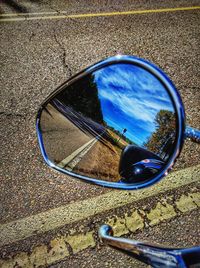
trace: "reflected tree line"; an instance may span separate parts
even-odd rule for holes
[[[123,128],[121,132],[110,126],[106,122],[103,117],[103,113],[101,108],[101,104],[100,100],[98,96],[98,90],[97,85],[94,80],[94,75],[89,75],[82,78],[80,84],[80,80],[72,85],[66,90],[60,93],[56,98],[60,101],[65,105],[71,107],[75,111],[80,113],[84,116],[89,118],[115,133],[117,138],[107,136],[107,141],[110,137],[110,142],[114,143],[114,144],[119,146],[121,140],[125,141],[128,144],[136,144],[124,135],[127,130]]]
[[[157,114],[154,121],[156,128],[156,129],[144,145],[147,149],[155,153],[164,159],[168,156],[169,156],[175,139],[176,127],[176,120],[175,113],[167,110],[160,110]]]
[[[80,80],[69,87],[55,97],[66,106],[72,108],[76,112],[77,112],[86,118],[89,118],[100,125],[105,129],[110,130],[110,132],[104,131],[102,137],[112,144],[122,149],[126,146],[122,143],[124,142],[128,144],[133,144],[132,141],[125,137],[123,128],[121,132],[108,125],[104,119],[103,112],[101,106],[101,102],[98,95],[98,88],[96,83],[94,80],[94,75],[89,75],[84,77]],[[82,124],[82,129],[84,126]]]
[[[76,82],[65,90],[56,96],[57,99],[67,106],[69,106],[75,110],[76,111],[100,124],[103,124],[103,115],[102,113],[100,101],[98,97],[98,91],[96,83],[94,81],[94,77],[89,75],[82,78],[77,82]]]

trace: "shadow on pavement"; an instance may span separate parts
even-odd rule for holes
[[[19,3],[17,2],[19,1],[9,0],[1,0],[0,3],[1,5],[1,3],[5,4],[11,8],[15,11],[19,13],[27,13],[29,12],[27,8],[23,5]],[[42,1],[36,0],[30,0],[30,2],[40,2]],[[0,14],[5,13],[1,7],[0,8]]]

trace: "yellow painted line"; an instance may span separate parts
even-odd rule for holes
[[[191,7],[182,7],[174,8],[156,9],[142,10],[122,11],[112,12],[92,13],[81,14],[63,15],[50,15],[50,16],[47,14],[51,14],[50,12],[38,13],[23,13],[22,17],[17,17],[22,15],[16,14],[17,13],[11,14],[3,14],[2,18],[3,17],[7,16],[11,17],[15,16],[15,18],[4,18],[0,20],[0,22],[4,22],[23,21],[36,20],[59,19],[80,18],[101,17],[125,15],[135,15],[153,13],[175,12],[180,11],[187,11],[196,10],[200,9],[200,6],[195,6]],[[62,14],[65,12],[63,11],[58,13],[51,13],[53,14]],[[39,15],[45,15],[43,16],[37,16]]]
[[[97,230],[90,230],[86,232],[80,231],[80,229],[84,229],[84,226],[80,226],[78,230],[73,230],[74,234],[63,234],[52,238],[49,242],[32,247],[30,252],[19,252],[11,258],[9,259],[0,259],[0,268],[12,268],[17,267],[36,268],[51,265],[63,260],[70,256],[70,253],[68,247],[70,247],[73,255],[83,250],[96,247],[99,243],[99,241],[96,235],[99,227],[93,227]],[[185,213],[198,209],[200,206],[200,192],[191,192],[192,190],[186,195],[183,194],[176,199],[172,206],[170,202],[174,196],[168,196],[156,203],[150,211],[146,207],[141,207],[139,210],[131,209],[128,215],[124,214],[119,216],[116,215],[106,221],[106,223],[112,226],[115,236],[120,236],[138,231],[144,229],[145,227],[157,225],[163,222],[174,218]]]
[[[76,202],[44,212],[11,222],[0,225],[0,246],[2,246],[39,234],[55,229],[74,222],[77,222],[103,212],[129,204],[139,200],[159,194],[169,190],[177,188],[195,182],[198,184],[200,177],[200,165],[191,167],[172,173],[160,182],[149,188],[133,191],[123,191],[115,190],[99,196]]]
[[[167,196],[155,204],[153,208],[149,210],[145,207],[141,207],[139,210],[133,209],[130,210],[128,215],[126,214],[118,216],[115,216],[107,221],[106,223],[112,226],[115,236],[121,236],[129,233],[133,233],[146,227],[160,224],[160,223],[173,218],[179,215],[190,212],[199,208],[200,206],[200,191],[196,192],[189,192],[187,195],[183,194],[179,197],[174,200],[174,196]],[[172,199],[174,201],[172,205],[171,203]]]
[[[44,244],[34,247],[31,251],[31,253],[24,252],[20,252],[13,257],[7,260],[0,259],[0,268],[11,268],[20,267],[29,268],[48,267],[53,264],[64,259],[70,255],[70,253],[67,247],[67,243],[73,249],[73,255],[89,247],[95,247],[96,243],[93,236],[93,231],[82,234],[78,234],[70,236],[60,236],[53,239],[47,244],[49,245]]]

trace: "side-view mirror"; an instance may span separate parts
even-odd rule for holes
[[[131,56],[123,56],[119,55],[102,61],[90,67],[73,77],[58,88],[44,101],[39,109],[36,122],[38,139],[42,155],[49,166],[59,171],[85,181],[108,187],[123,189],[136,189],[149,186],[155,183],[165,176],[171,169],[181,150],[185,138],[189,137],[196,142],[200,142],[200,131],[189,127],[185,127],[185,117],[184,108],[179,94],[172,82],[158,67],[144,60]]]
[[[75,76],[62,85],[47,98],[38,111],[36,124],[40,148],[46,163],[52,168],[85,181],[104,186],[122,189],[136,189],[149,186],[155,183],[165,176],[172,167],[181,150],[184,139],[188,137],[195,141],[200,143],[200,131],[185,125],[185,115],[181,98],[173,84],[165,74],[154,65],[142,59],[129,56],[114,56],[92,66]],[[185,249],[168,248],[128,239],[113,237],[112,228],[107,225],[102,225],[98,233],[104,243],[154,267],[196,267],[200,262],[200,247],[196,247]]]

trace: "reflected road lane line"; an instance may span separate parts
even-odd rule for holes
[[[86,143],[76,150],[70,155],[61,161],[58,165],[61,168],[63,168],[73,160],[77,159],[74,164],[73,167],[75,167],[75,166],[85,155],[95,144],[102,136],[106,131],[105,129],[101,134],[98,135],[94,138],[88,142]],[[72,171],[72,166],[69,170],[69,167],[68,170]]]
[[[70,155],[61,161],[58,165],[60,168],[63,168],[69,163],[76,157],[84,150],[88,147],[90,148],[90,144],[92,148],[92,146],[93,146],[96,141],[97,143],[97,139],[95,138],[86,143],[82,146],[76,150]]]

